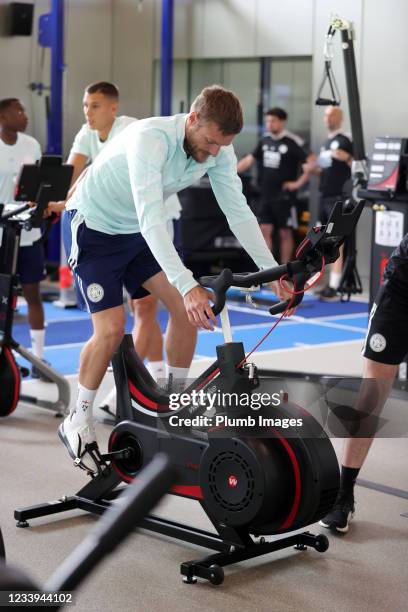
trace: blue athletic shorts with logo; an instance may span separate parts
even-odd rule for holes
[[[17,266],[17,272],[19,275],[21,284],[26,284],[37,283],[44,279],[46,275],[45,262],[44,246],[43,242],[40,240],[29,246],[23,246],[19,248]]]
[[[146,242],[140,233],[111,235],[88,228],[83,220],[79,225],[75,224],[75,211],[70,211],[70,216],[72,220],[72,244],[70,264],[73,270],[78,294],[78,305],[92,313],[103,311],[123,304],[123,288],[124,286],[133,300],[150,294],[141,285],[161,271],[161,268],[153,256]],[[71,260],[75,253],[75,261]]]

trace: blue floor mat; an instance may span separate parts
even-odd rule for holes
[[[345,302],[322,302],[319,298],[312,294],[306,294],[297,310],[297,314],[306,318],[313,317],[333,316],[338,315],[344,315],[356,313],[368,312],[368,304],[364,302],[351,301]],[[257,297],[271,301],[271,305],[276,303],[276,298],[272,292],[265,290],[258,292],[250,293],[255,302]],[[228,292],[228,296],[241,297],[244,295],[237,289],[231,289]],[[247,306],[244,300],[234,303]],[[263,304],[259,307],[267,310],[267,305]]]
[[[71,344],[80,342],[84,343],[92,334],[92,324],[88,314],[86,319],[80,318],[76,320],[70,320],[58,322],[48,322],[46,329],[46,345],[50,346]],[[13,326],[13,338],[24,346],[30,346],[30,335],[27,323],[18,323]],[[127,332],[131,331],[133,324],[133,319],[129,316],[127,317],[126,330]]]
[[[264,351],[269,350],[286,349],[302,345],[318,345],[322,343],[331,343],[355,340],[364,340],[365,334],[364,330],[355,332],[337,328],[323,327],[306,323],[292,323],[286,322],[278,326],[265,341],[258,350]],[[72,374],[78,371],[80,352],[84,341],[79,341],[78,345],[74,346],[55,347],[47,345],[44,357],[59,371],[64,374]],[[223,343],[223,337],[221,331],[213,332],[199,332],[196,353],[203,357],[214,357],[216,346]],[[244,342],[246,352],[252,349],[266,332],[270,329],[270,325],[262,325],[255,328],[233,330],[233,340]],[[24,365],[28,365],[19,356],[18,361]]]
[[[89,314],[76,309],[60,309],[46,302],[45,307],[45,314],[47,323],[46,342],[49,346],[82,342],[89,338],[92,332],[92,327]],[[356,313],[361,314],[368,308],[366,304],[359,302],[333,303],[325,303],[315,298],[306,296],[307,300],[297,309],[296,315],[308,318],[342,315],[348,315]],[[229,311],[230,321],[232,326],[264,323],[272,325],[274,320],[265,308],[252,308],[245,303],[241,305],[233,302]],[[13,334],[16,341],[26,346],[30,345],[29,331],[26,319],[20,319],[21,315],[26,315],[26,306],[20,306],[18,312],[19,316],[13,327]],[[167,311],[159,310],[158,318],[162,331],[166,328],[168,317]],[[131,331],[133,324],[132,318],[129,314],[127,318],[126,331]],[[354,325],[349,318],[344,319],[338,318],[335,323],[341,322],[345,325]]]
[[[307,318],[312,317],[317,317],[343,315],[368,312],[368,304],[364,302],[353,301],[343,302],[322,302],[315,295],[306,293],[301,304],[296,313]],[[89,319],[89,314],[76,309],[62,309],[55,306],[51,303],[44,303],[46,321],[63,320],[68,321],[74,317],[76,318]],[[271,291],[264,290],[251,294],[256,301],[257,296],[271,301],[271,305],[277,302],[274,295]],[[265,312],[265,316],[268,317],[268,306],[264,304],[260,304],[258,309],[254,309],[254,316],[260,316],[263,310]],[[245,308],[252,308],[243,301],[238,302],[234,300],[230,302],[234,306],[241,306]],[[227,295],[236,296],[242,296],[241,292],[234,289],[230,289]],[[26,306],[19,306],[19,313],[24,315],[28,312]],[[247,314],[242,317],[242,323],[237,322],[232,324],[244,324]]]
[[[316,326],[305,323],[279,325],[275,329],[260,347],[261,351],[281,349],[285,349],[300,345],[317,345],[323,343],[331,343],[355,340],[364,339],[365,335],[364,331],[360,332],[349,331],[342,329]],[[233,341],[243,341],[247,352],[252,349],[269,329],[270,329],[270,325],[247,329],[233,330]],[[215,355],[215,347],[223,342],[223,337],[221,332],[215,332],[213,333],[200,333],[198,340],[196,352],[200,355],[209,357]]]
[[[295,314],[307,320],[317,316],[324,320],[309,323],[290,319],[283,320],[262,345],[259,349],[263,351],[289,348],[304,345],[314,345],[364,339],[368,320],[367,305],[361,302],[325,303],[312,296],[305,296],[305,300]],[[75,309],[60,309],[46,302],[45,309],[47,323],[45,357],[56,369],[64,374],[75,374],[78,370],[80,351],[85,341],[91,336],[92,326],[89,314]],[[243,340],[247,352],[252,349],[277,319],[270,316],[266,308],[251,309],[248,304],[232,302],[229,312],[233,333],[233,340]],[[209,357],[215,357],[215,347],[223,342],[222,332],[218,330],[212,333],[200,331],[195,355]],[[18,312],[13,329],[13,337],[24,346],[30,346],[29,328],[25,317],[27,310],[25,306],[19,306]],[[159,310],[158,318],[162,331],[166,327],[168,316],[166,310]],[[128,314],[125,331],[130,332],[133,325],[133,318]],[[26,365],[23,360],[19,357],[19,363]]]
[[[368,326],[368,313],[363,315],[354,317],[342,318],[341,317],[337,318],[333,321],[336,325],[342,325],[347,326],[358,327],[366,330]]]

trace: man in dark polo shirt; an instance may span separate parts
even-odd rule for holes
[[[280,248],[280,263],[285,263],[291,259],[294,247],[293,229],[297,228],[296,192],[308,179],[307,171],[299,177],[299,167],[308,159],[308,155],[304,149],[304,142],[300,137],[286,130],[287,112],[280,108],[273,108],[267,111],[265,121],[266,132],[259,142],[253,153],[247,155],[239,161],[237,167],[238,173],[246,172],[257,160],[260,164],[262,170],[260,180],[260,210],[258,216],[261,231],[268,246],[272,250],[272,237],[275,229],[279,230]]]
[[[341,129],[343,117],[342,110],[336,106],[329,106],[325,109],[324,122],[328,132],[327,138],[320,150],[319,156],[315,162],[310,162],[302,167],[306,171],[311,171],[320,175],[320,182],[319,219],[324,226],[335,203],[342,199],[344,185],[351,177],[352,145],[350,137]],[[337,293],[337,289],[340,283],[343,263],[343,259],[342,254],[333,265],[330,274],[329,284],[320,294],[320,299],[324,301],[337,301],[341,299]]]

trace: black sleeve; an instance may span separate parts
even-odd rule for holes
[[[296,158],[297,158],[299,162],[303,163],[306,161],[308,154],[304,148],[300,146],[294,141],[293,142],[293,153]]]
[[[396,247],[390,256],[384,272],[384,280],[390,280],[397,269],[404,265],[404,270],[405,272],[408,262],[408,233],[404,235],[404,236],[398,247]]]
[[[258,160],[262,160],[263,155],[263,151],[262,147],[263,143],[262,138],[258,143],[252,154],[253,157]]]
[[[353,155],[353,146],[351,141],[347,136],[343,135],[338,135],[337,139],[339,143],[339,149],[343,150],[350,154],[351,155]]]

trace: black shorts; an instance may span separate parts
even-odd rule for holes
[[[319,204],[319,220],[322,225],[326,225],[332,210],[336,202],[343,200],[342,195],[326,196],[320,195]]]
[[[271,224],[278,229],[283,228],[288,228],[297,229],[298,225],[297,214],[296,199],[290,194],[283,194],[279,197],[275,198],[271,198],[267,200],[261,200],[260,209],[258,213],[258,220],[260,224]]]
[[[392,365],[399,365],[403,360],[408,351],[408,295],[405,300],[401,293],[396,291],[387,281],[380,288],[378,292],[369,317],[369,324],[365,341],[362,352],[365,357],[376,362]]]

